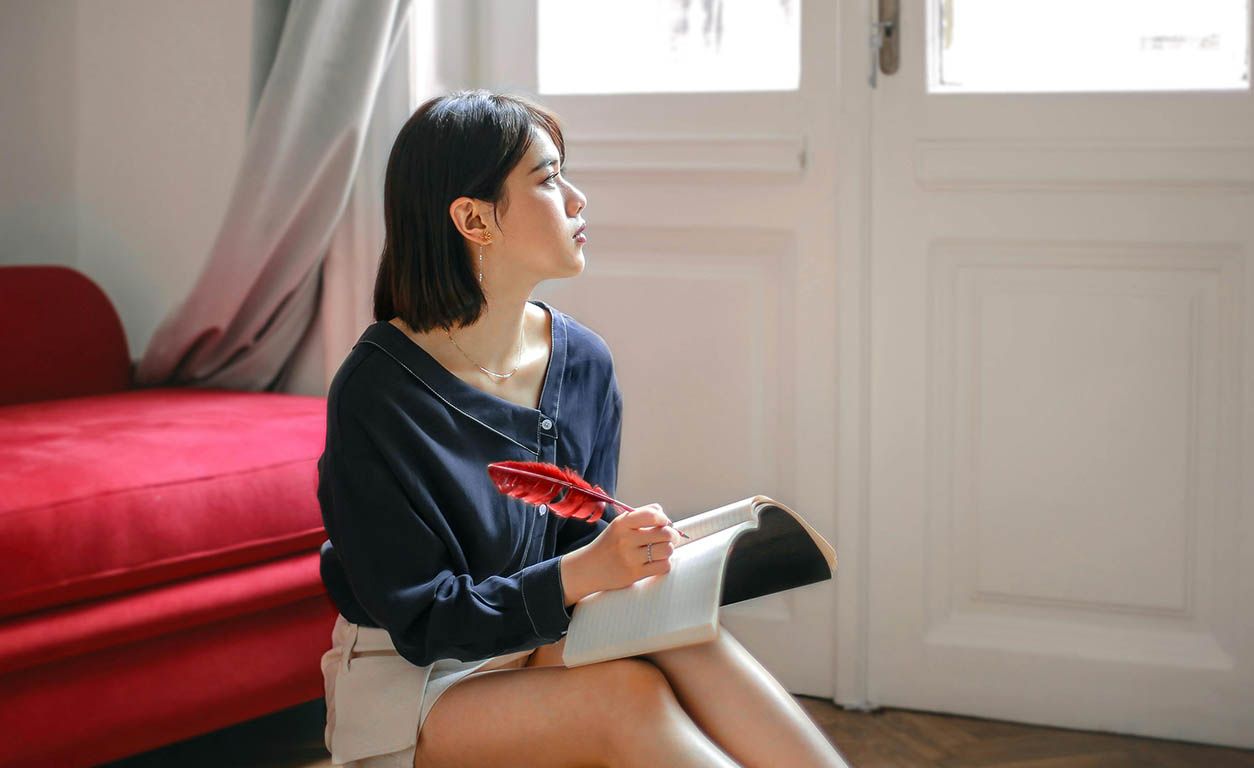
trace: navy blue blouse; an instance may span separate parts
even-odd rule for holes
[[[395,326],[380,320],[368,326],[338,369],[328,391],[326,444],[318,463],[318,497],[328,539],[321,548],[321,579],[345,620],[366,626],[386,628],[400,655],[419,667],[443,658],[473,660],[535,648],[562,638],[572,617],[564,605],[559,557],[591,542],[617,513],[609,506],[597,523],[562,517],[498,492],[486,472],[487,463],[504,460],[544,461],[573,469],[611,495],[615,493],[621,434],[622,401],[608,345],[598,334],[543,301],[530,300],[551,313],[552,347],[538,410],[497,397],[459,379]]]

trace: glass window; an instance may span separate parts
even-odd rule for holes
[[[797,90],[800,84],[800,0],[537,0],[538,91],[542,94],[613,94],[632,93]]]
[[[1250,84],[1250,0],[933,0],[929,5],[933,30],[937,30],[931,92],[1044,92],[1194,90],[1246,90]]]

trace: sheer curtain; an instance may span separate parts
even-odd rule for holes
[[[321,292],[314,317],[275,388],[279,391],[301,394],[325,395],[336,370],[366,326],[373,322],[373,287],[384,237],[383,192],[387,160],[395,138],[417,104],[413,100],[420,95],[412,65],[412,35],[403,34],[382,81],[369,123],[358,171],[355,175],[348,204],[334,231],[323,263]],[[421,23],[430,5],[418,0],[410,13],[410,24]]]
[[[250,127],[245,152],[225,216],[206,263],[187,298],[160,324],[136,369],[137,386],[194,386],[252,390],[277,390],[324,394],[330,376],[368,317],[373,267],[381,247],[383,171],[391,141],[411,111],[408,25],[411,0],[294,0],[287,11],[278,48]]]

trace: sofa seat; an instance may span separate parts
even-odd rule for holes
[[[55,766],[86,768],[206,733],[323,697],[319,658],[327,650],[336,613],[318,576],[318,552],[308,552],[152,587],[119,596],[46,610],[0,623],[0,686],[6,701],[0,709],[0,734],[22,736],[0,740],[0,767]]]
[[[286,394],[186,388],[153,388],[2,406],[0,414],[0,617],[9,617],[133,591],[301,553],[316,552],[325,535],[316,498],[316,462],[325,437],[325,398]],[[20,648],[11,644],[5,652],[22,656]],[[45,650],[54,656],[58,646],[56,641]],[[183,605],[195,612],[193,600]]]
[[[338,612],[319,578],[319,546],[326,539],[316,495],[317,462],[325,442],[326,399],[281,392],[257,392],[181,386],[135,387],[135,370],[119,315],[100,287],[74,268],[46,265],[0,266],[0,443],[0,736],[0,768],[89,768],[324,697],[320,667]]]
[[[162,585],[145,588],[109,599],[83,602],[16,618],[0,625],[0,676],[60,661],[179,632],[211,626],[228,619],[266,611],[318,597],[321,604],[327,601],[318,573],[319,553],[302,552],[268,561]],[[39,668],[37,679],[55,667]],[[5,677],[6,685],[12,685],[11,677]]]

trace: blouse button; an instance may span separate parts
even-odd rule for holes
[[[541,428],[546,430],[551,428],[553,423],[550,419],[546,418],[541,423]]]
[[[539,507],[539,513],[540,515],[544,515],[546,513],[547,509],[547,505],[543,504],[542,503]]]

